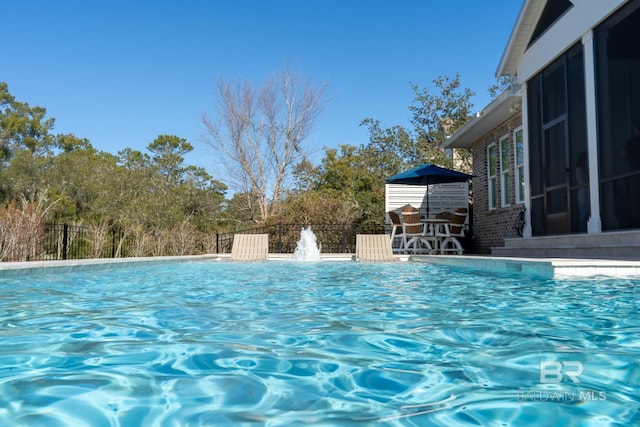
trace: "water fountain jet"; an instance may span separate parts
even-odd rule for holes
[[[320,249],[317,243],[317,239],[310,226],[305,229],[302,229],[300,239],[297,243],[296,248],[291,258],[292,260],[309,262],[310,261],[320,261]]]

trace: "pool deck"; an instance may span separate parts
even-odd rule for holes
[[[640,277],[640,261],[593,259],[539,258],[516,258],[464,255],[399,255],[395,257],[404,262],[416,262],[436,264],[479,271],[514,274],[521,274],[547,278],[574,278],[600,276],[619,277]],[[220,261],[229,259],[229,254],[209,254],[211,255],[131,258],[101,259],[91,259],[56,261],[8,262],[0,264],[0,277],[11,277],[55,271],[61,272],[108,269],[128,266],[134,263],[142,265],[164,264],[173,262],[196,261]],[[321,261],[351,261],[354,254],[322,254]],[[269,260],[289,260],[292,254],[269,254]]]

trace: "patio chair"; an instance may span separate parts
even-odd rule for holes
[[[387,262],[398,261],[394,256],[391,245],[391,240],[389,234],[356,234],[356,251],[354,260],[358,261],[381,262]]]
[[[387,212],[390,223],[391,229],[391,239],[392,251],[395,253],[402,253],[404,250],[404,243],[403,228],[401,219],[399,213],[392,211]]]
[[[464,237],[464,228],[468,213],[468,208],[457,208],[453,214],[453,218],[450,223],[440,227],[436,232],[436,236],[442,239],[440,246],[440,253],[444,254],[449,253],[454,253],[460,255],[463,253],[463,249],[458,237]]]
[[[431,254],[434,250],[435,236],[429,236],[426,232],[426,225],[421,220],[419,212],[406,210],[408,211],[402,213],[403,233],[403,244],[404,252],[407,253],[412,249],[414,254],[425,251]]]
[[[411,212],[419,213],[419,209],[409,204],[405,204],[407,205],[402,206],[401,211],[403,214],[406,213],[413,213]]]
[[[231,257],[232,260],[245,261],[249,261],[266,260],[268,256],[268,234],[235,234],[234,236]]]
[[[448,211],[445,211],[438,213],[436,216],[437,219],[445,219],[450,221],[453,222],[454,218],[454,213]]]

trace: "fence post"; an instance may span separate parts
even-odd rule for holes
[[[66,224],[63,224],[63,232],[62,253],[62,259],[65,260],[67,259],[68,243],[68,224],[64,223]]]
[[[278,224],[278,252],[281,253],[282,253],[282,224],[280,221]]]

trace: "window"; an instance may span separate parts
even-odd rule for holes
[[[500,139],[500,173],[501,195],[501,206],[504,207],[509,206],[511,202],[511,187],[512,189],[511,181],[512,177],[511,170],[510,145],[509,135],[507,135]]]
[[[524,157],[523,134],[522,127],[514,132],[514,145],[515,163],[516,203],[524,203],[525,199],[524,188],[525,190],[524,161]]]
[[[497,204],[496,196],[497,164],[497,160],[496,145],[492,144],[488,146],[487,156],[488,174],[488,201],[489,209],[495,209]]]

